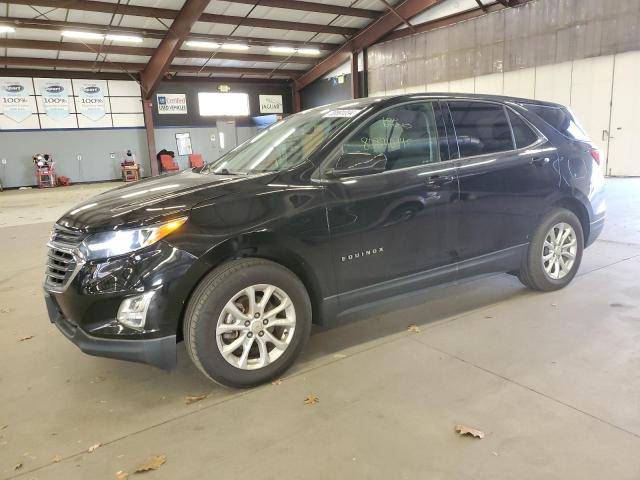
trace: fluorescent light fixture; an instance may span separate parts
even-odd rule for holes
[[[63,37],[83,39],[102,39],[105,37],[101,34],[92,32],[80,31],[65,31],[60,32]]]
[[[15,32],[15,28],[10,26],[6,26],[0,25],[0,33],[13,33]]]
[[[316,55],[320,54],[320,50],[315,48],[301,48],[296,51],[300,54],[307,55]]]
[[[139,36],[129,35],[107,34],[105,38],[112,41],[116,42],[139,43],[143,42],[143,38]]]
[[[201,41],[197,41],[193,40],[195,41],[187,41],[185,44],[190,47],[196,48],[209,49],[216,49],[220,47],[220,44],[216,43],[217,42]]]
[[[267,49],[272,52],[277,53],[286,53],[291,54],[295,53],[296,49],[292,47],[282,46],[271,46]]]
[[[249,46],[245,44],[227,43],[225,43],[221,45],[223,49],[232,50],[248,50]]]

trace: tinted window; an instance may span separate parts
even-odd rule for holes
[[[508,110],[509,117],[517,148],[523,148],[532,144],[538,140],[538,136],[526,123],[519,115],[512,111]]]
[[[343,153],[366,153],[385,154],[387,158],[387,170],[391,170],[436,162],[440,160],[436,119],[433,104],[429,102],[404,105],[390,109],[375,117],[348,139],[343,146]]]
[[[478,102],[464,102],[451,102],[449,106],[459,144],[460,156],[464,157],[514,150],[513,138],[504,107],[494,104]]]
[[[524,107],[541,117],[546,122],[565,136],[575,140],[586,141],[590,141],[588,136],[573,115],[570,110],[564,107],[554,107],[539,105],[523,104]]]

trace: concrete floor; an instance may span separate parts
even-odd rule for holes
[[[397,303],[385,313],[313,335],[305,354],[281,383],[244,391],[228,390],[209,383],[189,362],[183,346],[179,349],[179,368],[169,373],[146,366],[84,356],[48,322],[41,295],[45,244],[52,220],[67,206],[106,187],[102,185],[72,187],[53,191],[3,192],[0,201],[0,478],[57,479],[113,479],[119,470],[130,472],[149,455],[167,455],[166,465],[145,475],[145,479],[256,478],[511,479],[640,479],[640,179],[612,179],[608,182],[609,212],[607,227],[599,242],[587,250],[577,279],[565,290],[544,295],[525,290],[511,275],[495,275],[430,290]],[[460,422],[487,432],[483,440],[457,436],[453,429]],[[186,406],[185,396],[208,394],[206,399]],[[317,395],[319,404],[304,405],[307,395]],[[418,324],[419,333],[407,332],[408,324]],[[101,443],[92,454],[86,450]]]

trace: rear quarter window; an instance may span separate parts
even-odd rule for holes
[[[508,110],[509,118],[513,132],[517,149],[524,148],[534,143],[538,140],[538,136],[520,116],[511,110]]]
[[[531,111],[540,117],[547,123],[565,137],[579,141],[590,142],[590,138],[569,109],[565,107],[556,107],[543,105],[525,104],[521,105]]]

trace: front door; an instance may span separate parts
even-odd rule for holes
[[[218,143],[220,155],[221,156],[235,148],[237,145],[236,121],[218,120],[216,123],[218,134]]]
[[[555,150],[516,112],[499,103],[468,101],[450,101],[449,106],[458,141],[460,158],[457,162],[460,187],[461,210],[458,247],[460,260],[466,260],[488,254],[520,248],[527,243],[548,200],[558,190],[560,181]]]
[[[439,105],[435,102],[421,101],[393,107],[366,120],[362,126],[344,142],[337,157],[344,153],[365,153],[384,154],[388,160],[385,172],[326,181],[327,212],[332,242],[333,259],[338,288],[344,308],[347,296],[356,304],[385,295],[391,289],[403,282],[407,290],[411,289],[412,275],[418,279],[424,271],[452,264],[456,261],[453,250],[456,234],[458,186],[455,168],[450,161]]]

